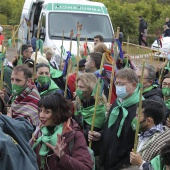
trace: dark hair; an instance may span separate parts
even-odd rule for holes
[[[67,100],[60,94],[59,93],[56,93],[52,94],[45,96],[41,99],[40,99],[38,103],[38,107],[44,107],[46,109],[51,109],[52,111],[52,115],[53,119],[56,124],[57,125],[58,125],[66,121],[72,116],[71,107]]]
[[[93,62],[94,62],[97,69],[100,69],[101,62],[102,58],[102,54],[98,52],[93,52],[89,54],[90,57]]]
[[[40,63],[36,65],[36,72],[37,72],[39,68],[44,67],[45,67],[49,68],[50,71],[50,67],[50,66],[44,63]]]
[[[144,118],[151,117],[153,118],[155,126],[156,125],[157,125],[161,123],[163,121],[164,115],[163,105],[160,102],[148,99],[147,99],[143,101],[142,102],[142,106],[143,110]]]
[[[25,78],[27,79],[32,77],[32,72],[29,67],[25,64],[20,64],[22,65],[19,65],[13,68],[13,72],[19,72],[23,71]]]
[[[33,47],[29,44],[23,44],[21,48],[20,47],[21,53],[22,56],[23,54],[23,52],[27,50],[28,50],[29,47]]]
[[[160,154],[161,160],[163,164],[163,165],[170,166],[170,141],[168,141],[161,149]]]
[[[29,58],[30,59],[28,59],[23,63],[26,64],[29,68],[33,68],[34,66],[34,60]]]
[[[134,82],[138,83],[139,81],[137,75],[135,71],[129,68],[124,68],[120,70],[119,69],[115,76],[117,78],[123,78],[121,79],[125,78],[130,82],[134,83],[132,82]]]
[[[101,35],[97,35],[93,38],[99,38],[100,42],[104,42],[104,39]]]

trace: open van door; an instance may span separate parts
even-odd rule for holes
[[[23,45],[29,41],[30,43],[30,37],[31,39],[34,35],[34,31],[35,29],[38,25],[39,17],[42,9],[42,5],[44,2],[44,0],[25,0],[25,1],[22,12],[20,20],[21,23],[24,18],[26,19],[19,29],[18,34],[18,40],[19,38],[18,47],[18,51],[21,45],[20,39],[21,40],[22,40]],[[28,21],[29,25],[28,26],[26,21]]]

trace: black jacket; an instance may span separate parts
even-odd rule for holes
[[[135,104],[131,106],[126,108],[128,110],[128,114],[123,125],[120,137],[118,139],[117,134],[117,133],[122,117],[122,111],[121,109],[118,117],[115,123],[109,129],[108,126],[108,120],[106,121],[104,129],[102,134],[101,143],[102,143],[101,148],[101,156],[102,160],[101,160],[105,170],[118,170],[125,167],[126,166],[130,165],[130,152],[131,152],[134,145],[134,141],[135,131],[132,130],[131,123],[134,118],[136,115],[137,104]],[[110,110],[110,113],[117,105],[117,101],[115,101]]]
[[[145,23],[144,19],[141,19],[139,23],[139,31],[140,35],[142,33],[144,33],[145,27]]]
[[[166,29],[164,32],[164,37],[170,37],[170,29]]]

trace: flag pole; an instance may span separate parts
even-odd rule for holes
[[[63,47],[64,37],[64,29],[62,35],[62,40],[61,51],[60,56],[61,54],[60,63],[60,68],[61,70],[61,66],[63,55],[63,49],[64,51]]]
[[[114,78],[115,68],[116,63],[117,49],[117,45],[116,40],[114,44],[114,59],[112,65],[112,69],[110,83],[109,93],[108,100],[109,105],[111,101],[111,97],[113,85]],[[116,39],[120,38],[119,37],[120,27],[117,27]],[[113,49],[111,49],[112,52],[113,50]],[[113,46],[111,47],[113,48]]]
[[[2,41],[2,55],[1,53],[2,57],[1,55],[2,58],[0,58],[2,60],[1,63],[1,71],[0,84],[0,90],[3,90],[4,83],[3,79],[4,75],[4,66],[5,52],[4,45],[4,41]]]
[[[143,87],[144,73],[145,64],[145,60],[143,58],[142,65],[142,73],[140,81],[140,91],[139,102],[139,106],[137,110],[137,116],[138,114],[137,118],[139,118],[137,120],[136,129],[134,143],[134,152],[135,154],[137,150],[138,140],[139,127],[140,121],[140,117],[142,110],[142,99]]]
[[[71,58],[69,58],[68,61],[67,71],[66,80],[65,87],[64,96],[66,99],[67,91],[68,79],[70,67],[71,62]],[[70,54],[71,56],[72,46],[72,38],[74,34],[73,29],[72,29],[70,33],[70,40],[71,38],[70,45]]]
[[[95,96],[95,102],[94,111],[92,119],[91,132],[93,132],[94,128],[95,119],[96,115],[96,111],[98,104],[99,99],[99,95],[101,87],[100,83],[101,77],[102,76],[99,76],[98,80],[96,93]],[[102,71],[104,63],[105,58],[105,54],[103,52],[102,59],[99,72],[100,75],[102,74]],[[92,141],[89,142],[89,146],[91,149],[92,143]]]
[[[3,90],[3,84],[4,70],[4,64],[5,54],[8,48],[11,44],[12,41],[16,35],[20,27],[23,23],[25,19],[24,17],[23,19],[19,25],[17,29],[13,35],[11,39],[8,40],[8,43],[4,49],[4,42],[2,42],[2,57],[1,70],[0,85],[0,90]]]
[[[36,70],[37,57],[38,53],[38,48],[36,43],[36,49],[34,63],[33,76],[33,82],[35,80]],[[41,20],[39,20],[38,25],[37,39],[38,41],[39,39],[41,26]]]

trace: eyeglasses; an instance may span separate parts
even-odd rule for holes
[[[27,52],[32,54],[33,53],[35,52],[33,51],[27,51]]]
[[[114,85],[117,86],[125,86],[126,83],[131,83],[129,82],[114,82]]]

